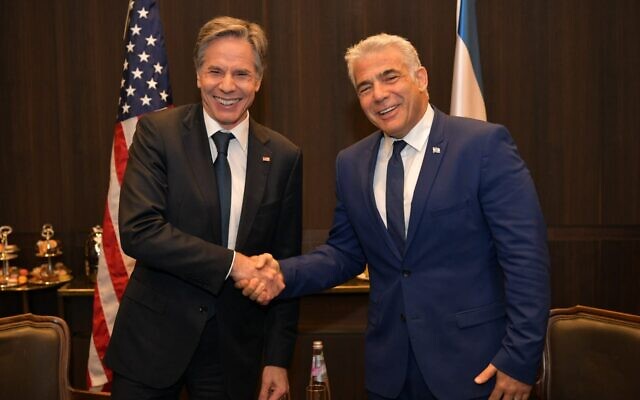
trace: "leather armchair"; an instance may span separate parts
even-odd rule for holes
[[[110,399],[109,394],[92,392],[72,388],[69,383],[68,374],[70,346],[70,339],[69,330],[65,321],[57,317],[49,316],[39,316],[31,314],[23,314],[15,316],[0,318],[0,398],[10,400],[51,400]]]
[[[640,399],[640,316],[616,312],[583,306],[576,306],[571,308],[553,309],[550,314],[542,365],[542,371],[536,392],[540,399],[552,400],[575,399],[585,400],[596,399]]]

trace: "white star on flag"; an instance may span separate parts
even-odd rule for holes
[[[140,57],[140,62],[148,62],[149,56],[151,56],[144,51],[142,53],[138,54],[139,59]]]
[[[130,29],[132,33],[132,36],[139,35],[141,30],[141,29],[137,24],[130,28]]]

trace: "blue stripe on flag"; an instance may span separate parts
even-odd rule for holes
[[[481,68],[478,37],[477,33],[476,10],[476,0],[461,0],[460,5],[460,12],[458,26],[458,34],[465,44],[470,55],[475,76],[482,93],[484,92],[483,88]]]

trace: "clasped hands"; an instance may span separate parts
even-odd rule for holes
[[[284,289],[285,285],[283,276],[280,270],[279,263],[274,259],[272,255],[267,253],[249,257],[237,252],[233,265],[231,276],[235,282],[235,287],[241,289],[243,294],[262,305],[266,305]]]

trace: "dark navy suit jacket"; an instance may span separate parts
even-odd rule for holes
[[[490,394],[495,381],[480,386],[474,383],[474,377],[490,363],[514,378],[529,383],[534,382],[542,350],[549,308],[548,255],[545,225],[532,179],[507,130],[502,126],[464,118],[452,117],[436,110],[423,163],[412,202],[405,254],[400,254],[394,245],[376,208],[373,191],[373,175],[382,132],[374,133],[341,152],[336,161],[337,206],[328,242],[309,254],[285,260],[281,264],[287,286],[282,296],[299,296],[332,287],[362,272],[368,263],[371,284],[366,337],[366,389],[386,397],[396,397],[404,383],[410,348],[414,352],[424,379],[433,393],[441,399],[468,399]]]

